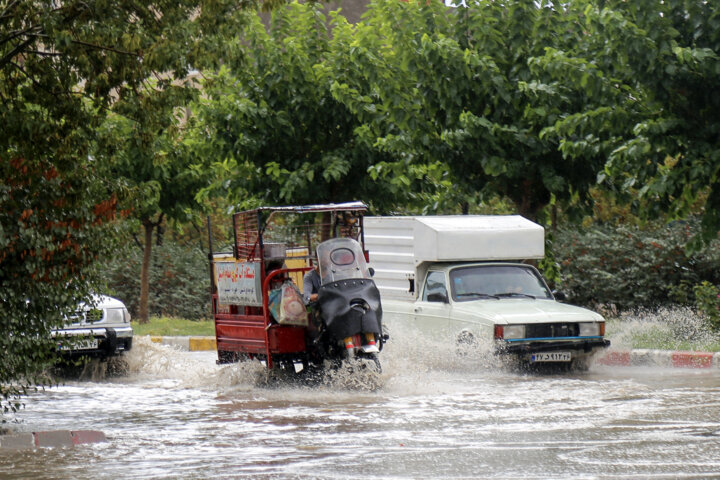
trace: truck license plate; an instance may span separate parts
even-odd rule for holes
[[[571,361],[571,352],[543,352],[541,353],[537,353],[531,354],[530,362],[567,362]]]
[[[98,339],[85,339],[87,340],[82,340],[71,343],[61,343],[59,346],[61,350],[79,350],[98,349]]]

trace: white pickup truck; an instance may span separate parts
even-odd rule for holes
[[[444,216],[364,217],[364,236],[376,285],[381,293],[384,321],[393,334],[406,329],[418,330],[435,338],[444,337],[463,342],[478,340],[492,342],[496,353],[515,357],[521,365],[554,363],[572,368],[585,369],[592,354],[610,345],[604,338],[605,322],[601,315],[586,309],[558,302],[537,269],[525,261],[544,257],[544,228],[520,216]]]

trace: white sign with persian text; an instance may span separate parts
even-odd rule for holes
[[[261,275],[260,262],[215,262],[215,277],[219,303],[229,305],[262,306]]]

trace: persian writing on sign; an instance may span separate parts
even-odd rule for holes
[[[215,265],[216,284],[218,289],[218,302],[221,304],[226,304],[256,306],[262,306],[262,296],[260,280],[260,264],[257,262],[217,262]]]

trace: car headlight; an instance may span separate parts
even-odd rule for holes
[[[604,336],[604,329],[605,325],[604,322],[591,322],[589,323],[579,323],[579,336],[583,337],[594,336]]]
[[[111,324],[124,323],[124,317],[122,309],[114,308],[106,308],[106,314],[107,322]]]
[[[525,325],[495,325],[495,339],[520,339],[525,338]]]

